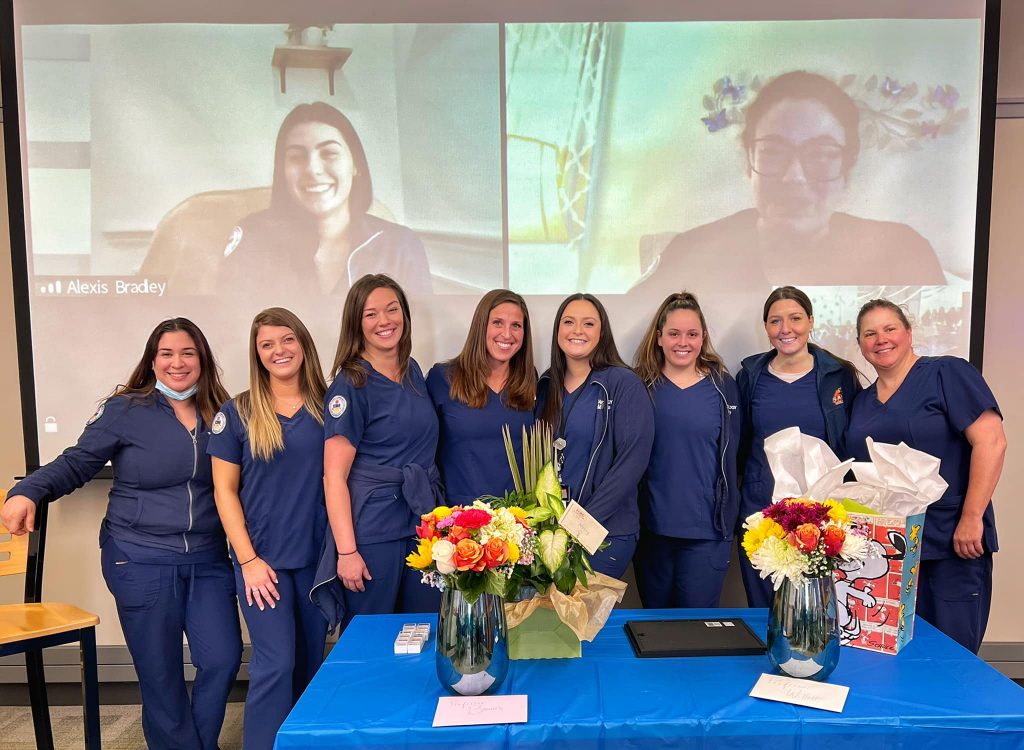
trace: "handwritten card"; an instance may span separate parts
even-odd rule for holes
[[[478,696],[472,697],[464,696],[440,697],[432,724],[433,727],[523,723],[527,722],[527,695],[499,695],[495,696]]]
[[[749,695],[753,697],[836,712],[842,712],[849,691],[848,687],[821,682],[817,682],[776,675],[762,674]]]
[[[595,554],[607,535],[608,531],[575,501],[571,501],[558,523],[583,546],[591,555]]]

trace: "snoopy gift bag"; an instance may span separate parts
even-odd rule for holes
[[[895,655],[912,637],[923,529],[927,506],[941,497],[947,485],[938,473],[939,459],[901,444],[892,445],[866,440],[871,462],[840,461],[822,440],[801,434],[797,428],[787,428],[765,439],[765,449],[775,482],[773,500],[789,497],[842,500],[852,527],[869,541],[865,559],[841,564],[834,574],[841,644]],[[843,483],[843,477],[852,469],[857,481]]]
[[[835,574],[837,609],[840,625],[840,639],[842,644],[891,654],[895,654],[912,639],[924,513],[907,517],[860,512],[849,512],[849,521],[854,528],[866,533],[868,547],[865,559],[842,564]]]

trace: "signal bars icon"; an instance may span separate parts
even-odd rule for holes
[[[39,286],[39,290],[40,294],[61,294],[63,290],[62,280],[58,280],[44,284]]]

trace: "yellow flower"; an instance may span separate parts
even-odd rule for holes
[[[441,520],[451,515],[453,511],[452,509],[446,506],[439,506],[433,510],[433,515],[436,520]]]
[[[520,559],[520,551],[518,546],[513,541],[507,541],[508,551],[508,563],[515,564]]]
[[[762,518],[762,520],[755,526],[747,530],[742,541],[742,545],[749,558],[752,557],[760,548],[768,537],[772,537],[780,539],[785,536],[782,526],[770,518]]]
[[[848,515],[846,510],[843,506],[841,502],[833,499],[827,499],[823,504],[829,507],[828,515],[831,520],[837,523],[845,523],[848,519]]]
[[[513,506],[508,508],[509,511],[515,518],[523,520],[527,520],[527,512],[520,507],[516,506]]]
[[[425,569],[431,565],[432,561],[432,549],[435,539],[419,539],[417,550],[406,557],[407,566],[420,570]]]

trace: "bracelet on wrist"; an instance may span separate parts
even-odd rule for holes
[[[258,555],[254,555],[253,557],[248,560],[244,562],[239,563],[240,568],[241,567],[252,562],[257,559],[258,559]]]
[[[338,552],[339,557],[343,556],[347,556],[355,554],[358,552],[358,549],[355,549],[349,552]]]

